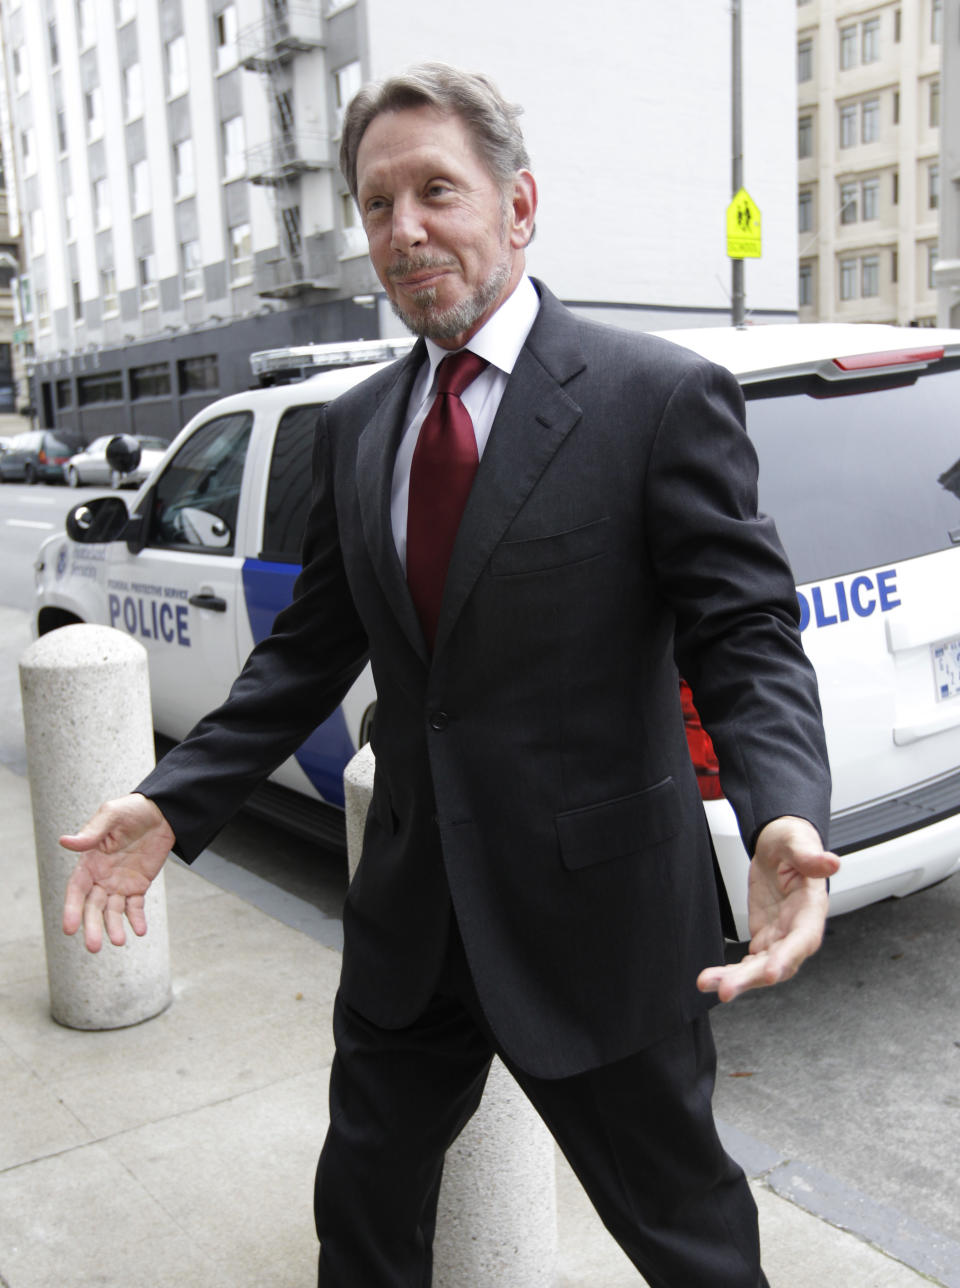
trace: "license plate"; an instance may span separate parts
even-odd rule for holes
[[[936,698],[940,701],[960,695],[960,637],[939,644],[931,646],[934,674]]]

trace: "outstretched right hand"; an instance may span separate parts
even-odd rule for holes
[[[69,879],[65,897],[63,921],[64,933],[72,936],[83,923],[86,948],[94,953],[101,949],[104,925],[111,943],[121,947],[125,942],[124,913],[135,934],[143,936],[147,929],[143,902],[146,891],[159,872],[175,841],[175,836],[158,806],[148,798],[135,793],[105,803],[76,835],[60,836],[60,845],[82,856]]]

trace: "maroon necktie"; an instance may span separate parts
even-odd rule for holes
[[[443,359],[437,369],[437,396],[422,424],[412,460],[409,484],[406,559],[408,584],[430,649],[434,643],[446,576],[456,534],[479,461],[474,427],[460,396],[488,363],[470,351],[462,350]]]

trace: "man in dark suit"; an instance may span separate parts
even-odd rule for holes
[[[316,434],[313,499],[295,599],[248,661],[229,698],[129,796],[105,806],[67,846],[83,854],[68,889],[64,929],[123,942],[123,915],[143,934],[143,891],[173,845],[188,859],[199,853],[256,784],[337,704],[369,654],[377,686],[376,779],[361,861],[347,898],[329,1132],[318,1169],[316,1207],[323,1288],[424,1288],[444,1151],[478,1103],[491,1056],[499,1053],[550,1126],[612,1233],[654,1288],[755,1288],[762,1284],[755,1209],[742,1173],[719,1146],[710,1109],[714,1061],[707,1005],[790,976],[820,943],[834,858],[823,850],[830,788],[814,677],[800,646],[794,583],[770,521],[756,515],[756,467],[734,378],[674,345],[577,321],[524,269],[538,199],[516,117],[487,79],[431,64],[360,92],[345,117],[341,163],[361,213],[374,266],[398,314],[423,338],[410,355],[327,407]],[[678,664],[718,748],[723,783],[750,851],[751,952],[725,968],[711,847],[687,750],[678,697]]]

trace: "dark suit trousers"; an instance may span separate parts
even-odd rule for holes
[[[706,1015],[628,1059],[568,1079],[538,1080],[517,1069],[499,1048],[482,1015],[455,928],[442,977],[433,1000],[415,1024],[399,1031],[381,1030],[338,999],[333,1016],[337,1051],[331,1073],[330,1128],[318,1166],[315,1205],[320,1251],[319,1288],[430,1288],[432,1269],[432,1245],[444,1154],[479,1104],[492,1055],[499,1053],[552,1132],[610,1232],[652,1288],[768,1288],[760,1267],[756,1208],[741,1169],[725,1154],[715,1131],[711,1106],[716,1057]]]

